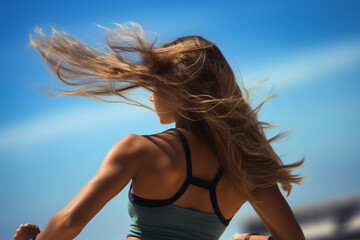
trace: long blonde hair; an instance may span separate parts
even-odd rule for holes
[[[113,30],[107,29],[108,33],[106,37],[109,52],[100,51],[81,42],[64,32],[60,33],[52,28],[52,37],[47,37],[40,29],[36,29],[36,37],[30,36],[30,42],[45,59],[51,71],[55,73],[60,80],[67,85],[80,88],[69,91],[61,90],[59,94],[44,93],[52,97],[63,96],[84,96],[107,102],[122,102],[155,110],[126,96],[127,91],[139,88],[146,89],[166,99],[171,99],[186,122],[191,131],[207,140],[221,162],[221,166],[239,192],[245,199],[253,200],[253,190],[258,187],[267,187],[279,183],[288,196],[291,191],[293,183],[300,185],[304,177],[290,173],[304,163],[305,157],[292,164],[285,165],[272,148],[271,143],[287,135],[287,133],[280,133],[267,140],[263,129],[275,127],[270,123],[258,121],[258,113],[265,102],[275,95],[268,96],[256,108],[252,109],[249,103],[249,92],[243,84],[243,95],[232,70],[217,45],[199,36],[189,36],[181,37],[171,42],[155,47],[156,39],[150,44],[145,33],[139,24],[131,22],[127,25],[115,24],[119,27]],[[100,98],[104,96],[116,96],[128,101],[111,101]],[[132,60],[128,53],[139,54],[140,58]]]

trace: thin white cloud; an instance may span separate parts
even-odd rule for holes
[[[279,90],[280,89],[298,86],[300,84],[308,83],[315,80],[323,78],[359,62],[360,60],[360,39],[356,39],[354,40],[349,40],[322,45],[304,49],[299,49],[295,52],[287,53],[287,55],[279,56],[275,56],[267,66],[258,66],[254,72],[243,73],[245,84],[248,88],[252,84],[253,79],[259,80],[269,78],[269,80],[264,85],[269,84],[274,85],[275,89]],[[246,83],[249,79],[251,83],[248,87]]]
[[[46,141],[46,140],[87,130],[91,128],[115,122],[118,122],[146,115],[143,108],[124,104],[106,104],[97,108],[81,109],[75,109],[39,116],[29,120],[15,122],[0,128],[0,152],[7,149],[11,149],[32,143],[37,143]],[[269,84],[275,84],[275,89],[291,87],[317,79],[333,72],[338,71],[359,61],[360,59],[360,41],[354,41],[352,42],[345,42],[317,47],[292,53],[287,56],[278,57],[272,61],[272,64],[268,66],[257,66],[258,70],[252,73],[244,74],[245,82],[256,77],[270,78]]]
[[[104,104],[98,107],[89,107],[85,108],[81,107],[65,110],[57,112],[47,113],[43,115],[34,117],[29,120],[19,121],[3,126],[0,130],[0,151],[12,150],[21,146],[36,143],[44,142],[48,140],[67,135],[86,131],[91,128],[96,128],[118,122],[122,122],[147,115],[144,108],[123,104],[112,104]]]

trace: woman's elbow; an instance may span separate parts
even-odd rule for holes
[[[306,240],[305,236],[300,226],[297,223],[297,226],[285,227],[275,230],[276,229],[269,229],[271,234],[273,238],[273,240]]]
[[[59,227],[62,231],[68,235],[77,236],[81,231],[83,227],[82,228],[81,219],[77,216],[75,216],[71,214],[65,214],[60,212],[57,214],[57,218],[59,226]]]
[[[305,236],[302,230],[299,225],[298,229],[292,230],[291,232],[287,233],[287,236],[280,239],[287,240],[306,240],[305,237]],[[277,240],[277,238],[274,238],[274,240]]]

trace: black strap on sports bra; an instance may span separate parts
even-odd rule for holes
[[[176,194],[174,194],[171,198],[162,200],[164,199],[159,200],[142,198],[131,193],[132,183],[131,183],[128,196],[130,201],[137,204],[144,206],[151,207],[157,207],[167,205],[172,203],[179,199],[186,190],[190,184],[192,184],[202,188],[208,189],[210,192],[210,196],[212,205],[216,214],[224,225],[227,226],[233,217],[229,219],[225,219],[221,213],[218,206],[217,201],[215,188],[222,175],[221,167],[218,171],[216,175],[212,181],[208,181],[197,178],[192,176],[192,167],[190,149],[187,141],[185,136],[179,129],[175,128],[171,128],[167,130],[166,131],[172,130],[176,132],[179,136],[184,148],[186,154],[187,172],[187,176],[183,184]]]

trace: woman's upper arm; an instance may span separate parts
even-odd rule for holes
[[[259,188],[255,189],[254,194],[254,198],[262,203],[258,203],[250,202],[250,203],[272,235],[275,240],[284,240],[289,239],[298,240],[304,240],[305,238],[303,233],[290,207],[282,194],[279,189],[277,184],[273,186],[265,188]]]
[[[103,207],[109,201],[121,191],[129,182],[135,176],[141,161],[145,155],[140,142],[139,141],[139,136],[133,134],[129,134],[115,144],[108,152],[104,158],[97,173],[64,208],[60,211],[66,220],[68,226],[82,229]]]

